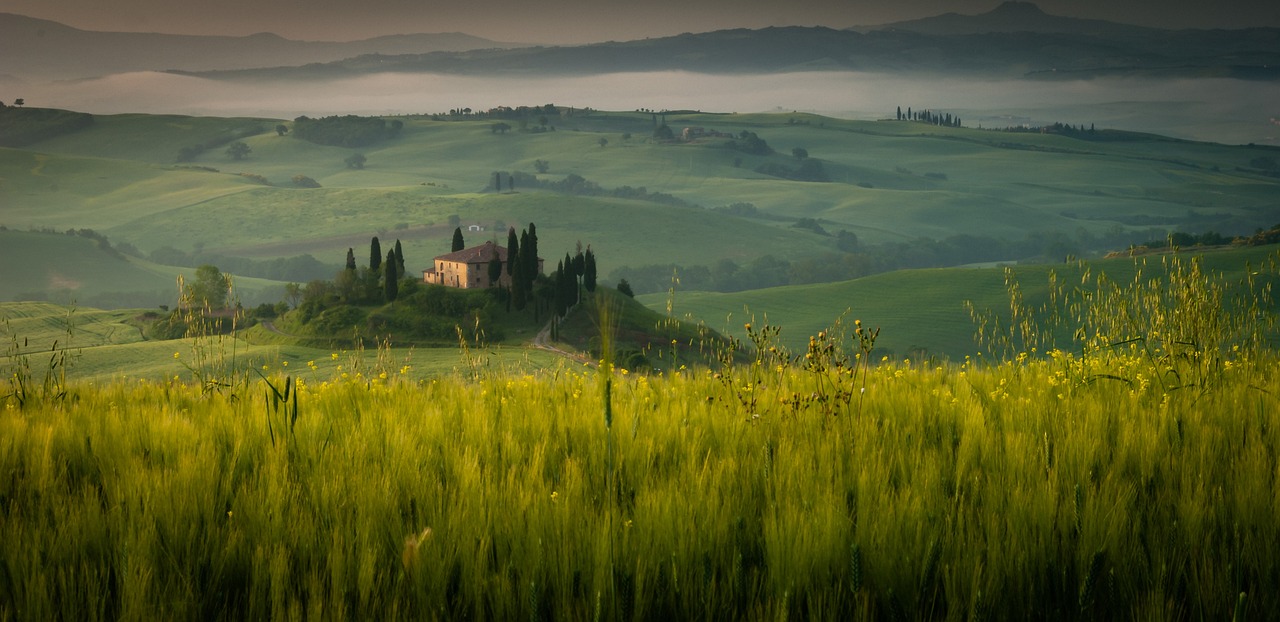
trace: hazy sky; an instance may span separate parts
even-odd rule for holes
[[[821,25],[835,27],[878,24],[946,13],[978,14],[996,7],[999,0],[397,0],[0,0],[0,11],[59,21],[85,30],[241,35],[270,31],[292,39],[349,40],[389,34],[457,31],[501,41],[537,43],[575,43],[634,39],[736,27],[758,28],[773,25]],[[1047,13],[1169,28],[1233,28],[1280,25],[1280,1],[1263,0],[1040,0],[1036,2]]]

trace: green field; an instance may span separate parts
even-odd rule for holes
[[[788,227],[797,218],[816,218],[829,233],[848,229],[867,245],[966,234],[1016,239],[1049,230],[1070,236],[1143,234],[1178,229],[1243,234],[1280,221],[1280,182],[1252,166],[1264,150],[1175,140],[1157,136],[1103,132],[1099,140],[888,122],[846,121],[807,115],[670,114],[664,119],[678,133],[687,126],[728,134],[750,129],[776,150],[774,156],[752,155],[724,147],[725,137],[666,143],[650,139],[653,120],[648,113],[574,112],[549,118],[549,131],[521,131],[518,121],[510,132],[493,133],[493,119],[447,120],[405,117],[401,135],[360,149],[321,146],[273,131],[279,121],[136,115],[102,116],[89,128],[16,149],[0,149],[0,223],[13,230],[90,228],[147,253],[165,246],[263,259],[309,253],[326,263],[339,264],[347,248],[367,246],[370,236],[402,240],[414,272],[449,247],[450,215],[487,229],[467,241],[501,238],[507,227],[537,222],[548,260],[582,242],[596,249],[603,276],[622,266],[657,264],[706,265],[728,258],[742,265],[765,255],[791,260],[835,252],[835,239]],[[575,173],[607,190],[625,186],[672,195],[697,207],[676,207],[642,201],[566,195],[526,188],[503,194],[484,191],[496,170],[533,173],[536,159],[550,164],[542,180],[554,181]],[[831,183],[789,181],[754,172],[763,163],[795,167],[791,148],[802,147],[825,167]],[[235,162],[220,143],[182,164],[174,162],[180,148],[248,133],[249,157]],[[762,218],[743,218],[702,210],[742,202],[757,206]],[[357,151],[368,157],[364,170],[349,169],[343,161]],[[315,179],[323,188],[300,189],[290,180],[298,174]],[[12,251],[5,244],[0,259],[9,263]]]
[[[0,232],[0,253],[8,262],[0,288],[0,301],[46,300],[66,305],[107,308],[174,306],[178,298],[177,280],[180,275],[190,281],[196,272],[193,268],[162,265],[134,257],[105,251],[93,240],[74,235],[9,230]],[[248,277],[236,277],[235,282],[237,296],[246,304],[255,305],[261,302],[275,302],[281,300],[283,283]]]
[[[676,292],[673,300],[669,294],[646,294],[637,298],[655,311],[665,313],[669,302],[673,302],[673,317],[701,322],[724,334],[744,338],[743,324],[752,322],[783,327],[780,341],[793,351],[802,351],[809,337],[830,326],[845,313],[845,324],[857,319],[884,330],[879,344],[887,355],[919,357],[938,356],[959,360],[983,350],[974,340],[976,326],[964,304],[968,301],[977,309],[1008,313],[1009,297],[1001,267],[899,271],[839,283],[784,287],[735,293]],[[1032,304],[1042,304],[1047,298],[1051,271],[1068,284],[1079,280],[1084,272],[1107,275],[1111,280],[1122,283],[1133,281],[1137,270],[1150,275],[1158,274],[1162,256],[1093,261],[1083,266],[1076,264],[1015,266],[1013,270],[1023,293]],[[1231,284],[1261,270],[1266,276],[1254,275],[1280,287],[1275,267],[1280,257],[1274,246],[1241,250],[1190,252],[1180,258],[1201,257],[1206,271]],[[1273,298],[1267,312],[1278,312]]]

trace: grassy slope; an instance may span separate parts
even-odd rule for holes
[[[782,325],[781,340],[794,352],[802,352],[809,336],[832,325],[842,312],[849,311],[848,323],[859,318],[868,326],[883,328],[877,346],[899,356],[921,347],[931,353],[957,358],[979,351],[973,340],[974,326],[963,303],[971,300],[977,309],[1008,310],[1008,296],[1001,268],[945,269],[900,271],[838,283],[785,287],[734,293],[676,292],[674,310],[676,317],[698,319],[728,335],[744,338],[743,323]],[[1276,247],[1260,247],[1243,250],[1204,253],[1205,270],[1221,273],[1231,280],[1242,278],[1247,265],[1257,266],[1276,257]],[[1043,300],[1048,290],[1048,273],[1053,270],[1068,283],[1079,279],[1079,267],[1075,264],[1022,266],[1014,268],[1027,301]],[[1112,280],[1122,283],[1130,281],[1142,260],[1120,259],[1092,262],[1091,270],[1106,273]],[[652,309],[665,311],[669,296],[663,293],[637,297]],[[1159,257],[1148,257],[1147,262],[1159,262]]]
[[[9,266],[0,282],[0,301],[29,300],[41,294],[59,303],[118,307],[172,305],[177,301],[177,276],[182,275],[189,280],[194,278],[194,269],[159,265],[132,257],[115,257],[99,249],[94,241],[77,236],[16,231],[0,231],[0,264]],[[265,279],[235,277],[236,294],[245,305],[279,301],[283,284]]]
[[[381,353],[352,347],[313,348],[290,345],[286,339],[275,344],[257,329],[251,329],[249,341],[221,338],[144,341],[137,310],[104,310],[68,307],[49,303],[0,303],[0,338],[5,339],[0,368],[8,367],[13,353],[28,356],[33,372],[43,375],[51,349],[70,348],[73,359],[67,376],[78,381],[103,382],[126,377],[155,379],[176,376],[190,378],[190,368],[200,356],[208,360],[234,361],[241,371],[266,365],[268,369],[301,374],[311,378],[339,376],[343,370],[375,367]],[[387,366],[397,371],[407,366],[406,375],[413,378],[425,378],[469,369],[470,364],[458,348],[396,348],[382,354]],[[557,355],[531,348],[501,345],[471,349],[472,362],[482,368],[509,368],[517,371],[554,366]]]
[[[289,188],[293,175],[309,175],[330,190],[348,192],[316,209],[359,212],[366,234],[402,223],[422,224],[459,211],[495,170],[532,170],[536,158],[551,162],[550,178],[576,173],[609,188],[626,185],[667,192],[708,208],[746,200],[776,215],[825,218],[870,240],[897,240],[962,233],[1020,234],[1049,228],[1103,231],[1115,222],[1069,218],[1063,211],[1085,218],[1144,213],[1176,224],[1190,209],[1216,213],[1223,229],[1269,226],[1275,218],[1275,180],[1235,171],[1257,155],[1251,149],[1137,136],[1125,142],[1090,142],[1055,136],[941,128],[911,123],[841,121],[806,115],[671,115],[666,120],[677,130],[690,125],[729,133],[751,128],[780,152],[768,159],[719,148],[719,138],[672,146],[649,141],[649,114],[602,114],[551,120],[558,132],[492,134],[489,121],[451,122],[408,120],[403,136],[362,150],[369,158],[366,170],[348,170],[342,160],[355,150],[319,146],[269,132],[245,139],[254,151],[246,161],[232,162],[219,147],[202,154],[194,164],[221,169],[221,174],[166,170],[179,146],[203,136],[243,125],[245,120],[137,116],[103,117],[92,129],[32,146],[35,152],[52,154],[43,174],[55,179],[21,180],[22,172],[32,170],[31,154],[1,167],[35,211],[11,223],[22,227],[38,213],[54,226],[80,226],[91,195],[95,204],[133,205],[146,198],[149,212],[120,216],[110,234],[148,249],[165,241],[153,229],[134,231],[164,205],[173,224],[183,224],[179,211],[221,196],[205,208],[236,213],[288,201],[275,194],[300,194],[292,201],[310,201],[316,193]],[[824,163],[835,184],[785,182],[752,171],[767,159],[791,165],[790,148],[801,145]],[[130,160],[147,183],[124,174],[54,173],[58,159],[69,156],[100,158],[110,155]],[[157,194],[152,177],[170,178],[217,187],[191,196]],[[76,187],[96,180],[78,204],[74,197],[42,196],[37,190],[51,186]],[[247,187],[238,172],[258,174],[285,188],[236,194]],[[231,248],[253,245],[253,236],[238,230],[225,233],[223,243]],[[408,210],[382,204],[386,193],[408,194]],[[639,233],[654,235],[672,227],[657,221]],[[674,244],[668,251],[678,262],[691,263]],[[275,227],[284,228],[298,224],[283,215]],[[432,233],[446,247],[448,231]],[[945,173],[946,181],[925,177],[924,173]],[[447,206],[433,201],[444,196],[455,202]],[[153,148],[139,138],[156,136]],[[596,202],[584,201],[578,205],[589,210]]]

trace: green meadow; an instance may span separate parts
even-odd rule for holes
[[[802,349],[809,336],[832,325],[841,315],[884,328],[885,335],[878,344],[885,355],[916,358],[941,357],[959,360],[983,350],[974,340],[975,324],[967,304],[977,311],[1009,312],[1009,293],[1003,269],[996,267],[897,271],[838,283],[773,288],[734,293],[686,292],[641,295],[638,299],[656,312],[666,313],[669,304],[674,318],[699,321],[724,334],[745,339],[744,323],[769,324],[784,328],[778,340],[793,350]],[[1052,273],[1061,283],[1078,283],[1083,275],[1104,275],[1116,283],[1129,283],[1142,273],[1158,279],[1165,256],[1153,255],[1054,265],[1010,266],[1022,294],[1032,306],[1043,305],[1048,299]],[[1206,272],[1225,283],[1239,282],[1251,276],[1280,287],[1274,268],[1280,255],[1273,245],[1240,250],[1190,251],[1176,257],[1185,261],[1198,256]],[[1274,300],[1267,305],[1267,313],[1276,313]]]
[[[196,248],[262,258],[307,252],[337,265],[346,249],[376,234],[405,237],[415,262],[423,266],[449,242],[448,216],[489,228],[536,223],[555,249],[582,242],[599,249],[603,275],[620,266],[655,263],[708,264],[725,257],[744,262],[765,255],[793,258],[834,250],[834,240],[787,227],[798,218],[817,218],[828,231],[849,230],[865,242],[900,242],[962,234],[1019,238],[1034,232],[1101,233],[1152,228],[1211,227],[1227,233],[1246,233],[1276,224],[1276,181],[1251,165],[1260,150],[1100,130],[1100,139],[932,126],[918,123],[850,121],[799,114],[670,114],[662,117],[677,134],[687,127],[726,134],[754,131],[776,151],[773,155],[754,155],[726,148],[722,137],[670,143],[652,139],[653,116],[647,113],[562,111],[541,131],[522,131],[518,121],[510,132],[494,133],[495,119],[407,117],[400,135],[359,149],[322,146],[275,132],[275,125],[292,121],[131,115],[102,116],[86,129],[0,153],[0,197],[6,206],[2,223],[10,228],[91,228],[146,252],[168,245],[188,252]],[[607,190],[627,186],[672,195],[696,207],[675,207],[641,201],[564,195],[522,187],[500,195],[485,191],[495,171],[534,173],[537,159],[549,164],[544,181],[577,174]],[[801,147],[822,164],[830,183],[788,181],[755,171],[762,164],[796,167],[792,148]],[[175,160],[181,148],[243,134],[251,154],[237,162],[220,143],[179,164]],[[755,204],[765,219],[746,219],[702,210],[742,202]],[[343,161],[357,151],[367,157],[365,169],[349,169]],[[291,180],[301,174],[316,180],[321,189],[298,188]],[[526,128],[542,129],[534,114]]]

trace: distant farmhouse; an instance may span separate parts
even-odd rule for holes
[[[424,283],[460,288],[487,288],[492,286],[488,276],[488,265],[495,256],[504,265],[499,285],[510,286],[510,277],[506,272],[506,265],[508,258],[508,249],[489,241],[482,245],[472,247],[451,253],[435,257],[433,267],[425,270],[423,276]],[[538,274],[544,274],[544,259],[537,258]]]

